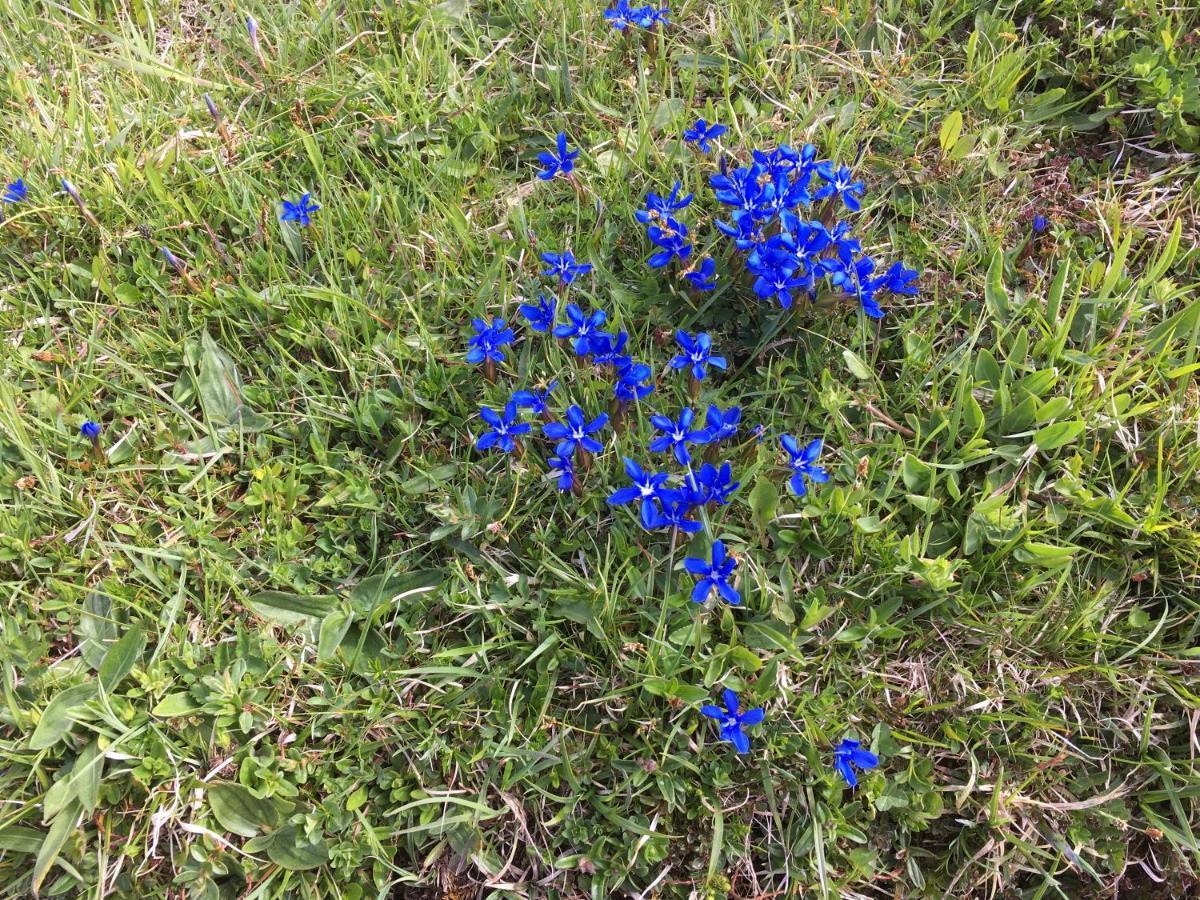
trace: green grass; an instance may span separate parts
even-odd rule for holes
[[[1148,4],[1002,3],[990,14],[965,1],[679,3],[661,45],[615,36],[585,0],[477,0],[264,4],[242,9],[153,0],[51,3],[1,2],[0,178],[25,177],[32,191],[0,230],[0,892],[3,896],[376,897],[1182,897],[1197,889],[1200,528],[1196,159],[1184,152],[1190,113],[1167,110],[1126,63],[1140,46],[1158,46],[1174,78],[1194,73],[1196,15]],[[472,315],[505,315],[541,289],[537,253],[570,248],[597,268],[573,293],[630,332],[636,355],[664,368],[671,328],[707,329],[733,364],[699,401],[742,404],[747,424],[824,440],[832,481],[801,501],[787,494],[775,438],[738,453],[739,493],[685,549],[605,505],[626,454],[645,459],[646,413],[687,403],[686,384],[667,374],[639,417],[596,458],[577,501],[545,481],[539,444],[519,462],[473,451],[478,406],[557,375],[560,399],[604,409],[609,385],[536,336],[520,342],[495,387],[462,361]],[[723,258],[704,161],[676,140],[698,114],[730,124],[733,150],[809,140],[835,160],[861,159],[869,197],[858,223],[870,248],[923,270],[921,297],[896,300],[878,329],[844,305],[818,304],[781,319],[725,268],[718,292],[698,300],[643,265],[649,250],[633,216],[647,190],[687,184],[702,245]],[[680,561],[721,536],[740,558],[742,608],[696,608]],[[768,713],[740,758],[697,710],[729,684]],[[581,149],[580,188],[533,179],[535,154],[562,128]],[[868,741],[883,761],[852,793],[834,778],[830,749],[845,735]],[[277,223],[278,201],[310,189],[323,208],[299,241]],[[62,174],[77,184],[98,229],[55,187]],[[104,423],[102,460],[77,433],[86,418]],[[244,35],[248,12],[261,24],[265,72]],[[188,261],[191,286],[162,262],[161,244]],[[1048,234],[1026,245],[1034,210],[1053,220]],[[205,113],[205,91],[223,110],[228,142]]]

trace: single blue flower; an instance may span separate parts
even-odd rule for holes
[[[765,715],[763,708],[752,709],[739,714],[739,699],[737,693],[727,688],[723,691],[725,710],[715,705],[703,705],[700,712],[707,717],[717,720],[721,723],[720,730],[721,739],[733,743],[739,755],[747,753],[750,748],[749,739],[742,728],[756,725],[764,721]]]
[[[543,425],[543,432],[547,438],[558,441],[556,452],[559,456],[572,456],[577,446],[588,452],[597,453],[603,449],[603,444],[591,436],[602,429],[608,423],[608,415],[603,412],[590,422],[586,421],[584,411],[577,405],[571,405],[566,412],[567,423],[554,422]]]
[[[817,463],[823,444],[822,439],[814,439],[801,449],[793,436],[785,434],[780,439],[782,445],[789,458],[789,465],[793,472],[789,482],[791,489],[796,496],[804,496],[806,492],[805,480],[820,484],[828,482],[830,477],[823,467]]]
[[[816,171],[825,182],[813,196],[817,201],[831,197],[839,197],[847,209],[856,212],[861,209],[860,197],[865,189],[863,182],[855,180],[852,172],[846,165],[836,169],[832,162],[823,162],[816,166]]]
[[[710,257],[706,257],[697,269],[687,273],[684,276],[694,289],[700,291],[709,291],[716,288],[715,261]]]
[[[160,252],[165,261],[178,273],[183,274],[185,270],[185,265],[167,246],[160,246]]]
[[[674,258],[678,257],[681,261],[686,259],[691,255],[692,246],[688,241],[689,232],[687,226],[671,217],[664,217],[647,229],[647,234],[651,241],[662,249],[650,256],[647,262],[651,268],[663,268]]]
[[[638,221],[644,224],[648,224],[654,220],[670,218],[671,214],[687,207],[692,202],[694,194],[689,193],[681,199],[678,195],[682,189],[681,182],[675,181],[671,193],[664,198],[653,192],[648,192],[646,200],[646,208],[636,211],[635,216]]]
[[[748,271],[757,276],[753,286],[754,293],[762,300],[777,300],[782,308],[790,309],[794,302],[794,292],[808,290],[814,280],[814,275],[794,251],[794,243],[781,233],[758,245],[747,255],[746,266]]]
[[[634,10],[631,9],[629,0],[618,0],[613,7],[605,10],[604,17],[611,25],[616,30],[624,30],[633,24]]]
[[[624,469],[633,484],[618,489],[609,496],[607,502],[617,507],[640,499],[643,509],[648,505],[653,509],[653,502],[661,498],[669,476],[665,473],[651,473],[643,470],[637,462],[624,456]]]
[[[511,328],[506,327],[505,321],[494,317],[490,326],[485,320],[478,318],[472,319],[472,325],[476,333],[469,338],[469,349],[466,359],[468,363],[479,364],[489,360],[502,363],[506,357],[501,348],[514,340],[514,333]]]
[[[258,25],[255,19],[250,15],[246,20],[246,26],[248,35],[253,43],[257,46],[258,40]]]
[[[884,289],[899,295],[915,295],[919,292],[915,283],[920,273],[916,270],[907,268],[900,262],[896,262],[881,275],[873,280],[870,285],[872,291]]]
[[[676,341],[683,352],[672,358],[669,365],[676,370],[690,368],[691,375],[699,382],[706,377],[707,367],[711,366],[722,371],[728,367],[725,357],[712,355],[712,345],[711,338],[706,332],[700,332],[693,336],[679,329],[676,333]]]
[[[740,482],[734,481],[730,463],[726,462],[719,467],[706,462],[697,470],[689,471],[685,478],[683,487],[685,496],[691,506],[702,506],[712,502],[725,506],[730,500],[730,495],[740,487]]]
[[[518,311],[527,321],[531,329],[537,332],[545,332],[552,328],[555,322],[556,314],[556,299],[548,299],[543,295],[539,295],[538,304],[521,304]]]
[[[719,406],[712,404],[707,410],[705,420],[709,442],[716,443],[735,437],[737,433],[742,411],[739,406],[731,406],[723,413]]]
[[[684,408],[675,422],[663,415],[655,415],[651,417],[651,422],[655,428],[664,433],[651,439],[648,449],[652,452],[663,452],[672,451],[680,465],[687,466],[692,462],[688,448],[688,444],[701,445],[708,441],[708,431],[692,428],[695,415],[691,408]]]
[[[763,166],[756,164],[746,167],[739,167],[731,172],[726,172],[722,163],[722,171],[710,178],[710,184],[717,200],[724,204],[753,213],[757,211],[762,203],[764,191],[763,181],[766,171]]]
[[[586,315],[575,303],[567,304],[566,311],[568,322],[555,327],[553,331],[554,336],[563,339],[572,338],[575,353],[580,356],[585,355],[588,351],[591,336],[599,330],[606,320],[606,313],[602,310],[594,310]]]
[[[543,151],[539,153],[538,158],[544,168],[537,176],[543,180],[549,180],[560,174],[567,176],[572,172],[575,166],[575,159],[579,156],[580,150],[572,151],[568,150],[566,134],[560,131],[556,137],[557,153]]]
[[[519,408],[528,408],[536,415],[542,415],[547,412],[547,403],[550,395],[557,385],[557,380],[552,380],[543,391],[532,390],[518,390],[512,395],[512,399]]]
[[[63,176],[60,180],[61,185],[65,191],[77,205],[83,207],[83,200],[78,190],[73,183]]]
[[[26,200],[28,194],[28,190],[24,180],[19,178],[6,186],[2,194],[0,194],[0,203],[7,204],[15,204]]]
[[[630,10],[630,23],[646,29],[652,28],[656,24],[661,22],[664,26],[669,24],[668,17],[671,11],[665,7],[657,9],[649,5]]]
[[[885,315],[885,311],[876,298],[874,290],[866,286],[861,286],[857,295],[863,313],[869,317],[875,319],[882,319]]]
[[[723,541],[717,540],[712,544],[710,561],[699,558],[689,557],[684,560],[684,567],[691,574],[700,576],[691,595],[692,602],[703,603],[707,601],[715,589],[724,600],[733,605],[739,605],[741,601],[740,593],[729,583],[733,573],[737,566],[737,560],[732,556],[727,554]]]
[[[481,408],[480,417],[492,428],[480,435],[475,445],[481,452],[495,447],[506,453],[512,453],[516,447],[515,438],[527,433],[531,430],[530,423],[519,422],[517,404],[511,400],[506,405],[502,415],[486,407]]]
[[[1032,224],[1032,230],[1034,234],[1039,234],[1043,232],[1047,229],[1049,223],[1046,217],[1040,214],[1038,214],[1033,217]]]
[[[101,433],[101,425],[93,421],[89,420],[83,423],[80,427],[80,432],[82,436],[94,444],[98,441]]]
[[[558,490],[564,492],[573,490],[575,483],[575,470],[573,461],[570,456],[552,456],[547,461],[549,468],[558,473],[556,483]]]
[[[652,377],[652,371],[649,365],[629,360],[622,364],[615,366],[616,380],[614,387],[614,397],[624,404],[642,399],[654,391],[654,385],[643,383]]]
[[[602,331],[592,333],[588,340],[588,351],[595,365],[610,365],[616,367],[618,363],[622,363],[629,359],[624,353],[628,338],[628,333],[621,329],[616,335]]]
[[[310,226],[312,214],[319,210],[320,206],[311,201],[311,193],[304,193],[295,204],[286,200],[282,201],[283,211],[280,217],[280,221],[293,222],[302,227]]]
[[[563,285],[568,286],[580,277],[593,269],[593,265],[589,263],[577,263],[575,256],[571,251],[566,251],[562,254],[546,253],[541,254],[541,259],[549,267],[542,272],[543,277],[557,277]]]
[[[701,522],[688,518],[691,507],[681,492],[667,489],[662,492],[660,501],[661,508],[652,504],[643,504],[641,512],[641,522],[645,530],[676,529],[686,534],[693,534],[704,528]]]
[[[856,787],[858,780],[855,768],[866,771],[879,766],[879,758],[873,753],[861,748],[860,742],[852,739],[843,739],[834,751],[834,768],[850,788]]]
[[[734,240],[738,249],[744,251],[752,250],[765,239],[761,224],[751,211],[737,209],[732,213],[731,222],[727,223],[717,220],[715,224],[718,230]]]
[[[693,125],[684,132],[683,136],[684,142],[694,143],[701,152],[706,154],[710,152],[710,142],[716,140],[728,131],[728,127],[714,122],[710,125],[706,120],[701,118],[696,121]]]

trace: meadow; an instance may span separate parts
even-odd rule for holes
[[[1200,324],[1197,198],[1200,170],[1200,11],[1156,0],[810,0],[679,1],[648,26],[608,15],[601,0],[357,0],[203,5],[186,0],[0,0],[0,585],[0,896],[251,898],[1183,898],[1200,893],[1200,696]],[[707,147],[694,139],[699,119],[726,127]]]

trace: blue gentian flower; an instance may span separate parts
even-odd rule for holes
[[[575,353],[581,356],[587,354],[591,336],[599,330],[606,320],[606,313],[602,310],[595,310],[586,315],[575,303],[567,304],[566,311],[568,322],[555,327],[553,331],[554,336],[563,339],[572,338]]]
[[[683,352],[675,356],[670,362],[671,367],[678,370],[688,368],[693,378],[700,382],[706,377],[707,367],[711,366],[722,371],[728,367],[725,357],[712,355],[712,345],[711,338],[706,332],[700,332],[693,336],[679,329],[676,333],[676,341]]]
[[[710,125],[706,120],[701,118],[696,121],[693,125],[684,132],[683,136],[684,142],[694,143],[701,152],[706,154],[710,152],[710,141],[714,141],[720,137],[728,131],[728,127],[714,122]]]
[[[782,235],[777,235],[753,249],[747,257],[746,264],[747,270],[757,276],[753,286],[754,293],[762,300],[777,300],[782,308],[790,309],[794,302],[793,292],[804,290],[812,283],[812,274],[805,268],[804,264],[791,248],[793,244]]]
[[[476,333],[468,339],[470,348],[466,358],[468,363],[479,364],[489,360],[502,363],[506,357],[501,348],[514,340],[514,333],[501,318],[493,318],[490,326],[484,319],[472,318],[472,325]]]
[[[561,254],[543,253],[540,258],[549,267],[542,272],[543,277],[557,277],[564,286],[569,286],[581,276],[593,270],[593,265],[589,263],[577,263],[575,256],[570,250]]]
[[[757,211],[762,202],[764,188],[762,180],[767,171],[760,165],[756,164],[748,167],[739,167],[730,173],[723,170],[709,179],[717,200],[724,204],[753,213]]]
[[[570,456],[554,456],[547,459],[548,467],[558,473],[556,483],[558,490],[564,492],[573,490],[575,486],[575,470],[573,461]]]
[[[556,316],[556,299],[547,300],[544,295],[540,295],[537,304],[521,304],[518,311],[527,321],[531,329],[537,332],[545,332],[553,327]]]
[[[701,522],[688,518],[691,506],[681,492],[672,490],[664,490],[661,495],[661,509],[653,504],[643,504],[641,512],[641,521],[645,530],[676,529],[686,534],[693,534],[704,528]]]
[[[739,714],[739,697],[733,690],[726,688],[723,693],[725,709],[712,705],[703,705],[700,711],[704,716],[720,721],[720,739],[733,743],[738,753],[744,754],[750,751],[749,737],[744,733],[743,728],[756,725],[764,721],[765,715],[763,708],[752,709]]]
[[[101,425],[93,421],[89,420],[83,423],[80,427],[80,432],[83,437],[95,444],[98,440],[102,430]]]
[[[655,428],[664,433],[651,439],[648,449],[652,452],[663,452],[672,451],[680,465],[687,466],[692,462],[688,448],[688,444],[701,445],[708,441],[708,431],[692,428],[695,416],[692,408],[684,408],[675,422],[663,415],[655,415],[651,417],[651,422]]]
[[[531,430],[530,424],[518,421],[517,404],[511,400],[506,405],[502,415],[486,407],[481,408],[480,416],[492,428],[480,435],[475,445],[482,452],[494,447],[506,453],[512,453],[516,447],[515,439]]]
[[[542,415],[546,413],[549,396],[558,384],[558,380],[552,380],[543,391],[531,390],[518,390],[512,396],[512,401],[516,403],[519,408],[528,408],[536,415]]]
[[[577,405],[571,405],[566,412],[567,423],[552,422],[543,425],[543,432],[547,438],[558,441],[556,452],[559,456],[573,456],[577,445],[587,452],[598,453],[603,449],[603,444],[591,436],[602,429],[608,421],[608,415],[603,412],[590,422],[586,421],[584,411]]]
[[[1038,214],[1033,217],[1032,224],[1032,230],[1034,234],[1039,234],[1043,232],[1047,229],[1049,223],[1046,217],[1040,214]]]
[[[761,223],[755,217],[752,211],[738,209],[733,212],[730,223],[726,223],[719,220],[715,222],[717,229],[729,237],[733,238],[738,249],[744,251],[752,250],[765,238]]]
[[[592,333],[588,340],[588,352],[596,365],[611,365],[615,367],[620,363],[627,361],[628,357],[623,353],[628,340],[628,333],[621,329],[616,335],[602,331]]]
[[[701,506],[711,502],[726,506],[730,499],[730,495],[740,487],[740,482],[733,481],[730,463],[726,462],[719,467],[706,462],[697,470],[689,471],[684,482],[684,492],[691,506]]]
[[[705,603],[715,589],[724,600],[733,605],[739,605],[741,601],[740,593],[729,583],[733,573],[737,566],[737,559],[727,554],[723,541],[717,540],[712,543],[711,554],[711,561],[693,557],[685,558],[684,563],[685,570],[700,577],[695,586],[691,595],[692,602]]]
[[[165,261],[178,273],[183,274],[185,270],[184,264],[167,246],[160,246],[160,252]]]
[[[664,7],[659,9],[648,5],[628,10],[630,23],[646,29],[651,28],[660,21],[664,26],[668,24],[669,8]]]
[[[647,234],[651,241],[662,249],[648,258],[648,265],[652,268],[660,268],[665,266],[675,257],[685,261],[690,255],[693,246],[688,242],[689,231],[687,227],[672,217],[665,217],[657,221],[662,223],[651,225],[647,230]]]
[[[826,181],[813,196],[817,201],[831,197],[840,197],[847,209],[856,212],[861,209],[860,196],[865,189],[863,182],[855,180],[852,172],[846,165],[835,169],[834,164],[830,162],[824,162],[817,165],[816,172]]]
[[[293,222],[302,227],[310,226],[312,214],[319,210],[320,206],[311,201],[311,193],[304,193],[295,204],[286,200],[282,201],[283,211],[280,217],[280,221]]]
[[[604,17],[611,25],[616,30],[624,30],[634,23],[633,21],[634,13],[630,6],[629,0],[618,0],[613,7],[605,10]]]
[[[24,201],[28,195],[28,189],[23,179],[20,178],[8,184],[0,196],[0,203],[7,204],[15,204]]]
[[[624,456],[624,468],[633,485],[617,489],[608,498],[607,502],[611,505],[617,506],[640,500],[643,508],[649,505],[652,509],[654,501],[661,498],[669,476],[665,473],[651,473],[643,470],[637,462]]]
[[[879,766],[879,759],[875,754],[861,748],[860,742],[852,739],[843,739],[834,751],[834,768],[850,788],[856,787],[858,780],[855,768],[866,771]]]
[[[539,153],[538,158],[544,168],[537,176],[543,180],[549,180],[560,174],[567,177],[574,170],[575,160],[579,155],[580,151],[572,151],[568,150],[566,134],[560,131],[556,137],[556,154],[545,150]]]
[[[645,209],[638,210],[635,215],[638,221],[644,224],[648,224],[657,219],[669,218],[671,214],[685,208],[692,202],[694,195],[690,193],[680,199],[679,194],[682,189],[681,182],[675,181],[671,193],[664,198],[653,192],[647,194]]]
[[[709,442],[718,443],[736,436],[742,413],[741,407],[731,406],[723,413],[719,406],[713,404],[708,407],[705,419]]]
[[[246,20],[246,28],[251,41],[257,44],[258,40],[258,25],[254,17],[250,16]]]
[[[902,295],[915,295],[919,292],[915,283],[920,273],[916,270],[907,268],[900,262],[896,262],[870,284],[873,290],[886,289],[895,294]]]
[[[706,257],[697,269],[687,273],[684,276],[694,289],[700,291],[710,291],[716,287],[715,262],[711,257]]]
[[[624,404],[642,399],[654,391],[654,385],[642,383],[652,377],[652,371],[649,365],[628,360],[623,364],[615,366],[617,380],[614,385],[614,397]]]
[[[805,480],[820,484],[828,482],[829,476],[823,467],[817,463],[823,444],[822,439],[816,439],[808,443],[804,448],[800,448],[794,437],[786,434],[781,437],[781,444],[789,457],[789,465],[793,472],[789,482],[790,488],[796,496],[804,496],[806,492]]]

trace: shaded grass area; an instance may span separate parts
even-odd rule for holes
[[[0,574],[7,592],[0,621],[0,875],[7,895],[105,890],[119,896],[732,896],[1184,896],[1195,887],[1198,442],[1195,160],[1160,141],[1099,27],[1119,13],[1081,4],[1025,5],[977,14],[976,4],[680,4],[663,39],[610,34],[595,3],[452,2],[206,9],[172,3],[5,5],[0,177],[25,176],[31,194],[0,229]],[[478,405],[500,406],[513,388],[559,377],[561,401],[604,409],[607,381],[525,333],[495,387],[462,362],[472,315],[506,316],[542,289],[538,253],[570,249],[596,266],[572,297],[605,310],[660,376],[674,327],[709,330],[732,366],[699,400],[738,405],[772,438],[738,451],[739,494],[686,550],[605,505],[625,454],[644,459],[650,410],[674,413],[688,401],[686,384],[665,373],[639,416],[593,462],[582,499],[557,494],[535,451],[515,462],[474,452]],[[859,163],[869,193],[859,224],[870,247],[922,269],[922,296],[895,302],[880,327],[831,302],[787,315],[756,304],[711,224],[710,161],[692,155],[677,137],[699,115],[731,125],[730,151],[812,141],[826,157]],[[704,299],[643,265],[649,250],[632,212],[677,178],[698,195],[693,223],[724,277]],[[743,607],[696,609],[679,562],[720,536],[739,556]],[[749,756],[737,757],[696,710],[728,684],[768,712]],[[787,495],[776,437],[824,437],[831,483],[801,500]],[[579,185],[535,181],[533,160],[560,129],[580,148]],[[833,775],[831,748],[847,734],[867,741],[883,762],[851,793]],[[278,201],[309,190],[323,207],[302,237],[278,225]],[[73,180],[100,226],[92,228],[56,184]],[[103,460],[77,434],[86,418],[103,423]],[[1145,14],[1132,22],[1156,22],[1183,39],[1197,23]],[[186,261],[193,286],[162,262],[161,245]],[[260,23],[262,62],[241,25],[248,12]],[[223,113],[224,137],[204,109],[207,91]],[[1034,211],[1052,220],[1048,233],[1029,240]]]

